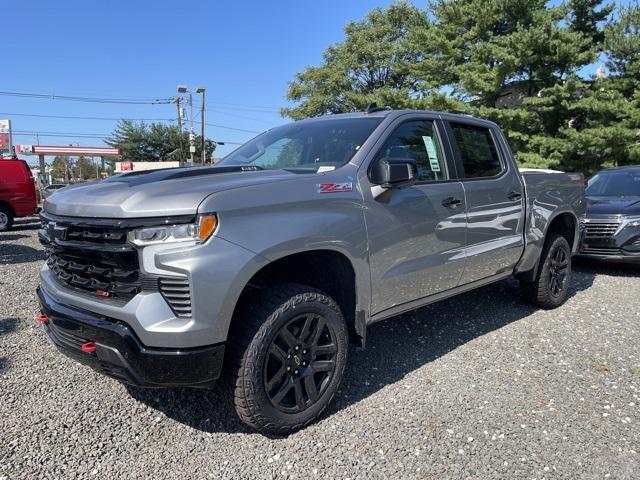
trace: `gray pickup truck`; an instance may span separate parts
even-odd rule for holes
[[[241,421],[266,434],[285,434],[308,424],[322,412],[338,389],[346,365],[349,342],[364,347],[369,324],[514,275],[520,280],[525,298],[544,308],[555,308],[566,300],[571,276],[571,258],[579,242],[579,218],[585,206],[582,175],[569,174],[520,174],[502,132],[494,123],[467,116],[421,111],[370,110],[361,113],[333,115],[296,122],[269,130],[245,144],[214,166],[134,172],[61,190],[45,201],[39,238],[49,252],[37,291],[42,313],[37,318],[54,344],[65,354],[127,384],[143,387],[189,386],[210,388],[225,376]]]

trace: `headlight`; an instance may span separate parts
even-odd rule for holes
[[[207,240],[213,233],[216,229],[218,223],[216,214],[198,216],[196,223],[190,224],[183,224],[141,228],[133,231],[129,232],[129,241],[135,245],[142,246],[165,243],[173,243],[189,241],[194,241],[197,243],[201,243]]]
[[[625,217],[621,220],[623,220],[624,227],[629,227],[627,226],[636,227],[640,226],[640,216],[632,216],[630,217]]]

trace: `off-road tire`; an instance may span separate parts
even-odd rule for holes
[[[521,281],[521,287],[524,298],[531,303],[545,309],[553,309],[563,304],[567,299],[572,276],[572,266],[571,249],[565,237],[557,234],[551,233],[547,238],[544,245],[535,279],[532,281]],[[562,288],[556,293],[553,292],[553,272],[555,261],[554,257],[557,253],[561,249],[566,258],[566,272],[562,284]]]
[[[13,213],[10,208],[5,205],[0,204],[0,215],[7,220],[0,225],[0,232],[9,230],[13,226],[14,218]]]
[[[348,332],[342,312],[334,300],[319,290],[299,284],[287,283],[261,290],[250,296],[242,299],[244,306],[235,319],[229,335],[227,357],[225,361],[225,377],[233,396],[233,405],[242,422],[264,434],[281,436],[291,433],[306,426],[316,419],[331,401],[338,389],[343,376],[347,358],[348,344]],[[323,317],[333,330],[336,345],[335,368],[318,399],[299,413],[282,413],[272,402],[266,390],[264,371],[272,343],[282,329],[301,314],[314,313]]]

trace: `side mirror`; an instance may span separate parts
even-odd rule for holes
[[[387,157],[379,160],[373,165],[369,175],[371,182],[385,188],[405,188],[414,185],[417,180],[417,165],[414,160],[405,158],[391,158]]]

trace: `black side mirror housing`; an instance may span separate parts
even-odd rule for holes
[[[417,180],[417,165],[415,160],[404,158],[394,158],[386,157],[379,160],[372,166],[369,176],[371,182],[385,188],[395,188],[399,189],[409,187],[415,184]]]

